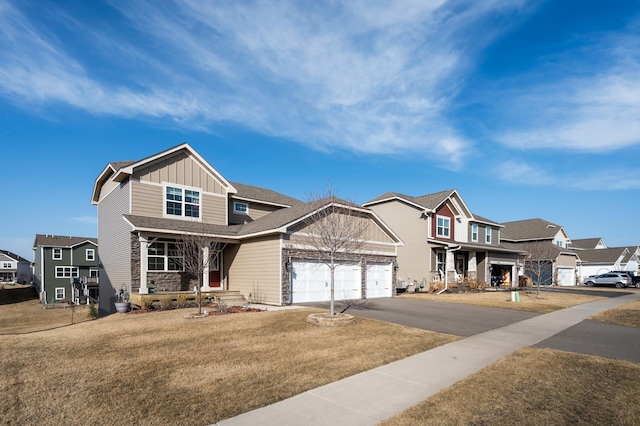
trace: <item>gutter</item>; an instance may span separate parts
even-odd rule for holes
[[[443,293],[448,290],[448,275],[447,266],[450,252],[452,253],[461,249],[462,245],[457,245],[459,246],[450,246],[446,248],[445,267],[445,288],[438,292],[437,295],[439,295]]]

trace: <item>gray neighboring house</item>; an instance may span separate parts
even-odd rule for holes
[[[540,218],[501,223],[504,227],[501,234],[501,241],[504,246],[525,251],[529,254],[530,258],[539,259],[547,263],[541,277],[541,285],[552,285],[569,286],[576,285],[578,281],[578,266],[580,259],[578,252],[569,248],[571,240],[563,227]],[[525,265],[525,270],[519,272],[528,276],[532,275]]]
[[[435,193],[416,197],[393,192],[389,192],[364,203],[363,206],[372,210],[394,230],[405,244],[398,248],[398,279],[424,290],[433,281],[444,281],[448,284],[466,279],[491,284],[491,276],[499,276],[505,280],[505,285],[517,284],[513,279],[517,274],[518,269],[519,249],[514,249],[500,245],[501,224],[472,213],[456,189],[451,189]]]
[[[28,260],[8,250],[0,250],[0,282],[7,283],[16,283],[25,284],[31,282],[31,265]]]
[[[36,234],[33,246],[34,256],[34,285],[39,294],[41,303],[45,304],[59,303],[77,299],[78,295],[73,284],[74,278],[78,281],[82,278],[86,281],[92,281],[96,284],[92,294],[86,294],[97,299],[97,286],[99,259],[98,254],[98,243],[96,238],[69,236],[61,236],[45,234]],[[85,286],[87,293],[90,289]]]
[[[315,207],[272,190],[228,181],[191,147],[185,143],[140,160],[109,163],[96,179],[91,202],[97,206],[101,264],[100,275],[100,314],[114,312],[113,304],[115,295],[123,284],[133,295],[149,295],[151,287],[158,294],[193,290],[197,278],[184,273],[175,259],[180,238],[189,233],[200,233],[226,244],[225,248],[204,273],[202,291],[212,295],[236,292],[248,299],[274,305],[328,300],[328,267],[306,245],[310,229],[305,219],[313,215]],[[371,225],[366,248],[357,265],[343,258],[336,271],[336,300],[391,296],[394,290],[394,265],[398,246],[402,243],[389,227],[372,211],[342,200],[327,200],[320,210],[334,206],[357,213]]]

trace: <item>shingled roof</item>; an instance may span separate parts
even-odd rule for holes
[[[371,200],[364,203],[363,205],[365,206],[387,200],[397,198],[402,199],[426,209],[433,210],[445,201],[456,189],[450,189],[431,194],[415,197],[404,194],[393,192],[388,192]]]
[[[237,193],[233,195],[233,198],[253,201],[257,201],[289,207],[304,203],[297,199],[269,189],[248,185],[236,182],[230,182],[233,187],[237,190]]]
[[[29,261],[21,256],[14,253],[10,251],[6,250],[0,250],[0,254],[1,253],[10,258],[19,262],[29,262]]]
[[[627,247],[613,247],[615,248],[597,249],[586,249],[579,252],[580,259],[585,263],[591,264],[596,263],[613,264],[620,260],[627,250]]]
[[[603,240],[597,236],[596,238],[574,239],[573,238],[570,247],[571,248],[583,250],[588,249],[595,249],[598,244]]]
[[[84,237],[70,236],[64,236],[44,234],[36,234],[34,242],[34,246],[59,247],[73,247],[77,245],[88,241],[96,245],[98,244],[97,238]]]
[[[531,219],[501,223],[505,226],[501,232],[501,240],[519,241],[552,239],[562,227],[547,221],[539,218]]]

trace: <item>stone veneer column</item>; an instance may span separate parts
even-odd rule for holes
[[[139,234],[140,252],[140,283],[139,294],[150,294],[147,286],[147,279],[148,257],[148,239],[141,234]]]

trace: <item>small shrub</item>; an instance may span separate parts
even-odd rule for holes
[[[97,319],[98,317],[98,312],[94,302],[90,302],[87,314],[90,319],[93,320]]]
[[[170,296],[165,296],[160,299],[160,309],[163,310],[169,310],[174,308],[174,303]]]
[[[179,294],[177,297],[177,302],[178,307],[184,308],[189,306],[189,302],[186,294]]]
[[[143,297],[140,301],[140,306],[142,310],[150,310],[153,306],[153,304],[151,298]]]
[[[216,311],[220,313],[226,313],[228,309],[226,304],[223,302],[218,302],[217,306],[216,307]]]
[[[444,282],[440,281],[435,281],[437,282],[432,282],[430,285],[429,291],[433,293],[436,293],[440,291],[445,288],[445,286]]]

